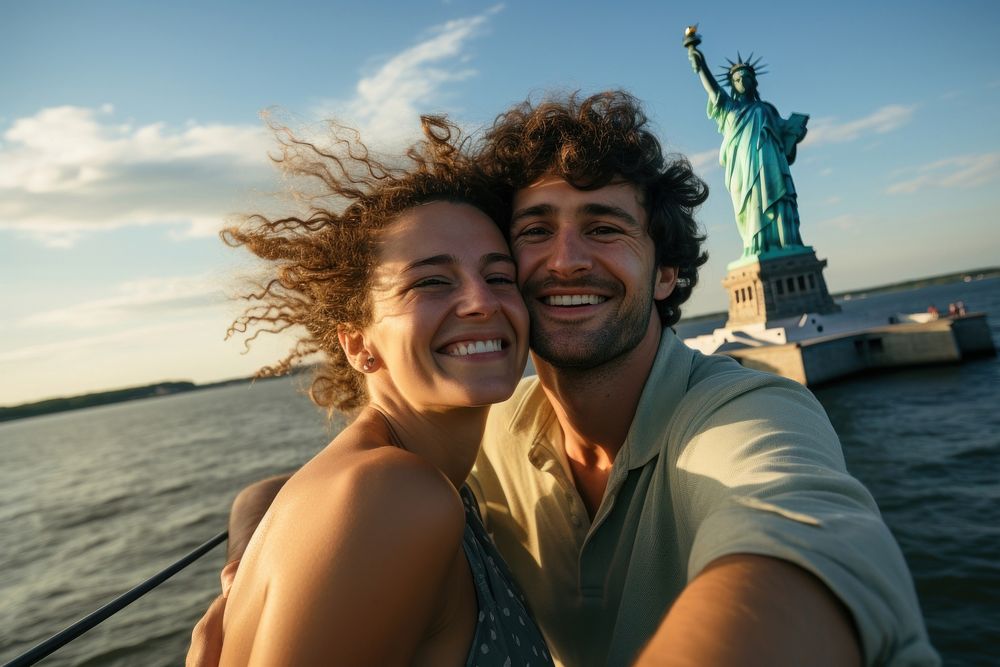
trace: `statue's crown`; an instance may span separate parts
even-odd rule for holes
[[[766,65],[760,66],[761,57],[759,57],[755,60],[752,52],[745,62],[738,51],[736,62],[727,58],[728,63],[728,67],[722,66],[722,72],[715,78],[721,83],[725,83],[732,87],[732,77],[737,71],[742,70],[748,71],[756,77],[767,73],[764,69]]]

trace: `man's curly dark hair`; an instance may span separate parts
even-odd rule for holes
[[[648,120],[638,100],[625,91],[607,91],[582,99],[575,92],[564,99],[549,99],[536,105],[526,101],[501,114],[482,138],[476,156],[484,171],[499,184],[504,198],[511,201],[513,193],[546,175],[557,175],[579,189],[593,191],[618,180],[632,183],[638,188],[649,220],[649,233],[654,242],[657,265],[678,267],[678,283],[670,296],[656,303],[662,326],[673,326],[680,318],[680,305],[688,299],[698,280],[698,270],[709,258],[701,247],[704,239],[693,216],[694,209],[707,199],[708,187],[693,171],[687,159],[680,155],[664,155],[660,142],[650,130]]]

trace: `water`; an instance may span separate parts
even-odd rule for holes
[[[296,390],[296,380],[283,379],[126,403],[0,424],[0,527],[0,662],[11,659],[167,565],[224,528],[229,505],[239,488],[256,479],[294,469],[326,444],[337,429]],[[910,565],[931,636],[948,665],[995,664],[1000,616],[1000,500],[1000,360],[992,358],[962,364],[866,375],[818,388],[816,392],[840,434],[850,470],[872,490]],[[181,665],[193,625],[218,590],[217,573],[225,559],[222,547],[43,662],[47,665]],[[994,340],[1000,347],[1000,280],[993,279],[853,300],[844,304],[846,311],[918,312],[934,302],[943,312],[953,300],[990,313]]]
[[[0,525],[4,526],[0,557],[0,660],[10,659],[168,565],[225,527],[229,505],[239,489],[255,479],[295,469],[329,442],[332,427],[287,378],[126,403],[0,424],[0,448],[5,462],[0,472]],[[217,573],[225,559],[222,546],[182,573],[43,662],[49,665],[181,665],[193,624],[219,589]]]

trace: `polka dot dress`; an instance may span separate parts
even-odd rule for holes
[[[466,520],[463,541],[463,548],[471,569],[478,599],[478,620],[473,641],[467,661],[467,667],[517,667],[553,665],[542,635],[527,610],[524,598],[516,587],[506,566],[483,526],[476,501],[471,491],[464,487],[460,491],[465,507]]]

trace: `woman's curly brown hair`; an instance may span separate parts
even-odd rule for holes
[[[704,239],[693,216],[694,209],[708,198],[708,186],[695,175],[687,159],[679,155],[664,155],[660,142],[648,128],[648,120],[637,99],[624,91],[608,91],[580,100],[575,93],[562,100],[551,99],[534,106],[529,100],[500,115],[479,144],[477,158],[485,172],[501,184],[505,198],[511,199],[516,191],[549,174],[556,174],[581,190],[596,190],[618,179],[632,183],[639,189],[649,220],[649,232],[655,244],[657,265],[678,267],[678,283],[669,298],[656,302],[662,325],[671,326],[680,319],[680,305],[687,300],[698,280],[698,270],[708,259],[701,247]]]
[[[368,399],[363,376],[350,365],[338,341],[338,329],[355,330],[369,325],[372,313],[370,290],[380,233],[408,208],[438,200],[471,204],[495,220],[505,217],[507,209],[463,151],[464,141],[456,126],[440,116],[421,117],[424,139],[407,150],[403,167],[394,167],[371,155],[355,131],[334,124],[330,150],[297,138],[286,128],[273,126],[279,141],[281,154],[273,158],[290,176],[303,177],[319,189],[295,193],[308,202],[308,213],[274,218],[263,214],[246,215],[241,224],[222,230],[222,240],[230,246],[244,246],[266,262],[267,278],[241,297],[252,304],[231,324],[226,337],[247,332],[246,346],[262,333],[277,333],[299,326],[303,332],[294,348],[281,360],[258,371],[257,377],[281,375],[309,356],[319,353],[320,361],[308,393],[315,403],[330,410],[350,411],[359,407]]]

